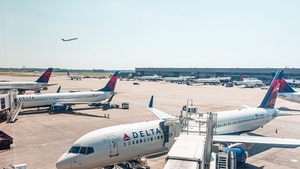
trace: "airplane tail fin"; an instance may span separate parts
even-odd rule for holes
[[[104,88],[97,90],[100,91],[105,91],[109,92],[110,91],[114,91],[116,84],[119,72],[120,71],[116,71],[108,82]]]
[[[283,78],[280,82],[279,94],[280,93],[291,93],[296,92]]]
[[[260,108],[274,108],[274,107],[278,93],[280,85],[282,80],[283,74],[283,70],[278,70],[272,81],[272,82],[263,100],[259,107]]]
[[[53,68],[49,68],[35,81],[37,82],[44,83],[48,83],[49,80],[52,73]]]

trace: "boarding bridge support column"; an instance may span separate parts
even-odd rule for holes
[[[210,112],[211,113],[208,113],[207,121],[206,126],[206,134],[205,145],[203,161],[203,169],[209,169],[210,167],[211,158],[212,148],[213,141],[214,125],[214,114]]]
[[[17,90],[15,89],[13,89],[9,91],[10,105],[10,112],[7,117],[7,122],[10,123],[15,122],[16,118],[17,117],[22,106],[21,103],[20,105],[17,99]]]

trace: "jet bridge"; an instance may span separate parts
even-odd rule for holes
[[[208,168],[210,164],[211,158],[212,141],[213,127],[213,113],[207,113],[203,114],[199,113],[197,107],[193,106],[192,100],[188,100],[187,105],[183,108],[179,117],[180,126],[181,128],[181,132],[179,136],[170,150],[166,158],[166,164],[164,169],[181,169],[179,168],[195,169]]]
[[[7,120],[7,122],[14,122],[16,119],[22,106],[22,104],[19,104],[17,98],[17,90],[15,89],[11,89],[13,90],[9,90],[8,93],[0,95],[1,104],[0,109],[1,120]]]
[[[191,169],[235,169],[237,165],[236,155],[233,151],[225,152],[220,151],[218,146],[213,144],[213,134],[215,134],[215,130],[217,122],[217,115],[213,113],[199,113],[197,107],[193,106],[192,100],[188,100],[187,105],[183,107],[183,108],[179,117],[180,131],[181,131],[179,135],[175,140],[175,142],[167,155],[166,159],[166,163],[163,169],[182,169],[180,168]]]

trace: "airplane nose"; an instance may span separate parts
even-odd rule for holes
[[[70,161],[67,157],[66,153],[64,154],[60,157],[56,163],[56,168],[59,169],[71,169],[71,166]]]

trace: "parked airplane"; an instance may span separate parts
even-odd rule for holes
[[[187,76],[171,77],[163,77],[160,79],[166,82],[177,83],[181,83],[186,82],[190,80],[193,80],[198,78],[198,74],[196,72],[195,74],[191,76]]]
[[[285,79],[285,81],[289,84],[294,87],[299,87],[300,85],[300,80],[292,79]]]
[[[79,39],[77,38],[65,39],[62,38],[62,41],[71,41]]]
[[[156,81],[161,80],[162,77],[155,74],[156,75],[150,76],[136,76],[135,79],[139,80],[152,81]]]
[[[239,82],[244,85],[245,85],[246,88],[260,87],[264,86],[264,83],[260,80],[256,78],[242,78],[242,81]]]
[[[194,79],[193,81],[197,83],[203,83],[205,86],[205,84],[216,85],[220,83],[220,79],[215,77],[210,77],[212,78],[202,78]]]
[[[300,103],[300,93],[294,90],[289,84],[289,83],[286,82],[285,79],[282,79],[281,82],[278,96],[283,99],[294,102],[299,103]]]
[[[34,82],[0,82],[0,90],[6,90],[17,89],[20,94],[26,93],[24,92],[27,90],[33,90],[37,93],[40,93],[40,90],[45,90],[49,89],[46,87],[50,86],[55,85],[57,84],[52,84],[48,83],[49,80],[52,73],[53,68],[49,68]]]
[[[111,98],[113,94],[114,96],[114,91],[117,80],[118,75],[118,71],[114,73],[114,74],[108,82],[105,87],[96,91],[84,92],[78,92],[62,93],[58,92],[56,93],[38,94],[22,95],[18,95],[17,97],[19,104],[22,104],[22,108],[44,107],[50,107],[50,111],[59,111],[63,110],[70,109],[72,105],[79,104],[84,104],[99,103],[104,100]]]
[[[72,80],[80,80],[84,78],[86,76],[78,75],[72,75],[68,72],[70,71],[67,72],[68,77]]]
[[[155,114],[160,119],[152,121],[113,126],[96,130],[86,134],[78,139],[73,145],[68,152],[64,153],[57,161],[56,166],[59,169],[83,169],[104,167],[119,163],[133,159],[167,150],[167,148],[179,133],[169,133],[170,130],[166,124],[166,119],[176,119],[176,117],[163,112],[153,107],[153,97],[152,97],[149,104],[149,110]],[[269,89],[260,106],[256,108],[223,112],[217,113],[217,121],[216,130],[217,134],[223,134],[238,133],[255,130],[273,119],[278,113],[274,106],[277,95],[279,84],[278,80],[282,77],[282,70],[276,74],[276,75]],[[213,137],[214,142],[239,143],[251,143],[272,144],[295,145],[300,145],[300,140],[265,137],[226,135],[227,136],[217,135]]]

